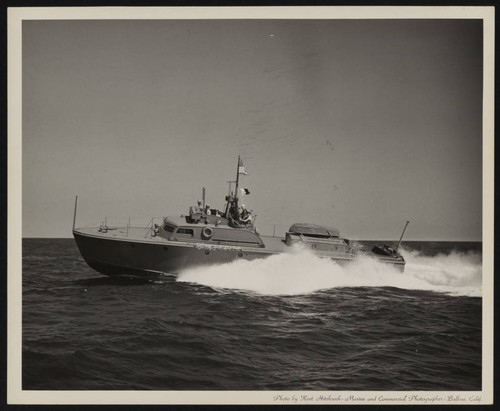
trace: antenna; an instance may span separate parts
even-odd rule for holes
[[[404,235],[407,227],[409,223],[409,221],[406,221],[406,223],[400,238],[398,243],[397,244],[395,251],[397,252]]]
[[[72,228],[74,231],[75,227],[76,220],[77,208],[77,203],[78,197],[77,195],[75,199],[74,213],[73,224],[73,228]]]

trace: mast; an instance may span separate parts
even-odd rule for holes
[[[228,181],[229,185],[229,190],[228,195],[226,198],[226,207],[224,215],[225,214],[226,218],[230,218],[229,217],[230,204],[234,204],[235,207],[239,206],[238,205],[238,199],[239,179],[240,160],[240,155],[238,155],[238,158],[236,172],[236,181]],[[234,197],[231,189],[231,183],[234,183],[232,182],[236,183],[234,194]]]
[[[238,203],[238,195],[239,179],[239,175],[240,159],[240,155],[238,155],[237,167],[236,178],[236,185],[234,199],[236,207]]]

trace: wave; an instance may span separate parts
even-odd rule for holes
[[[439,254],[432,257],[419,255],[421,254],[416,251],[403,248],[401,252],[407,262],[405,270],[405,274],[421,280],[427,284],[430,290],[451,293],[449,294],[472,296],[481,296],[482,292],[482,254],[474,251],[464,252],[453,251],[448,254]]]
[[[274,255],[264,259],[252,260],[237,260],[230,263],[187,269],[179,274],[177,281],[194,283],[217,288],[243,290],[265,295],[295,295],[312,293],[320,290],[343,287],[394,287],[405,289],[433,291],[466,296],[481,296],[482,270],[481,255],[476,253],[463,253],[453,252],[448,255],[439,255],[432,257],[421,256],[415,251],[402,249],[401,251],[407,262],[404,273],[399,272],[395,267],[381,263],[373,258],[362,256],[345,265],[340,265],[335,261],[319,258],[306,249],[295,248],[288,253]]]

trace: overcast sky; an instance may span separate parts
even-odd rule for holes
[[[420,240],[481,240],[482,196],[482,20],[160,20],[142,21],[23,21],[23,237],[70,237],[75,196],[79,196],[78,226],[101,222],[102,218],[143,221],[153,216],[180,215],[200,198],[202,187],[206,187],[208,204],[222,209],[228,181],[234,179],[238,153],[242,157],[249,175],[240,180],[252,192],[243,202],[257,214],[257,227],[267,233],[275,223],[280,234],[295,222],[308,222],[338,227],[342,235],[356,239],[398,239],[406,219],[411,221],[406,238]]]

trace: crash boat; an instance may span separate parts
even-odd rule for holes
[[[248,260],[265,258],[272,255],[289,251],[291,247],[297,244],[309,249],[319,257],[330,259],[342,264],[350,262],[360,255],[370,256],[383,263],[390,264],[402,272],[405,266],[405,261],[398,250],[408,223],[407,222],[395,249],[385,245],[377,245],[368,250],[359,243],[340,237],[338,229],[321,225],[306,223],[294,223],[282,237],[260,235],[255,226],[255,220],[240,202],[238,195],[240,174],[245,173],[239,157],[235,181],[230,182],[229,194],[225,197],[225,210],[210,209],[205,203],[203,189],[203,202],[199,201],[196,206],[189,207],[189,212],[185,215],[165,217],[157,225],[152,221],[147,227],[108,227],[106,223],[91,227],[75,228],[78,196],[75,200],[75,206],[72,232],[81,255],[88,265],[98,272],[110,276],[152,276],[168,274],[177,274],[184,269],[196,266],[231,262],[240,259]],[[235,191],[231,191],[231,183],[236,183]]]

